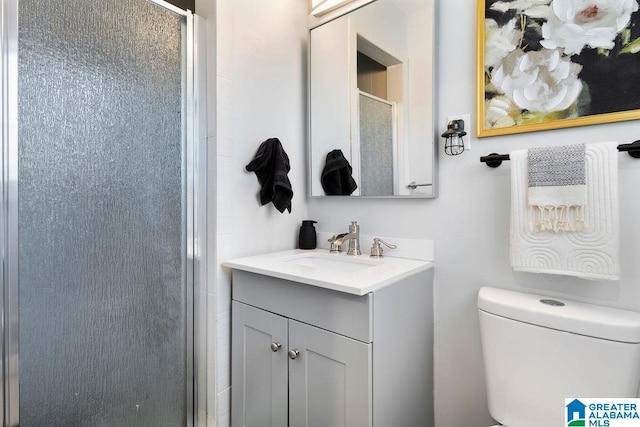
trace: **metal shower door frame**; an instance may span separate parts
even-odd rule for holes
[[[18,253],[18,35],[19,26],[18,0],[0,0],[0,81],[2,126],[1,130],[0,223],[0,252],[2,256],[0,271],[2,282],[0,301],[0,323],[2,342],[0,354],[0,365],[2,369],[2,380],[0,384],[0,418],[3,427],[18,427],[20,422],[19,395],[19,324]],[[147,0],[185,18],[184,67],[183,82],[185,89],[183,100],[183,152],[184,190],[186,194],[186,291],[186,365],[185,370],[187,427],[194,426],[197,411],[194,386],[196,369],[194,328],[196,288],[199,280],[204,280],[196,269],[203,254],[205,206],[197,197],[205,194],[206,184],[202,178],[205,147],[199,141],[196,119],[197,97],[195,73],[196,68],[194,17],[191,11],[186,11],[162,0]]]

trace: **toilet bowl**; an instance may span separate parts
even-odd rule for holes
[[[565,398],[623,398],[636,397],[640,380],[640,313],[587,304],[573,301],[483,286],[479,292],[477,301],[485,371],[488,405],[491,416],[503,426],[518,427],[565,426]]]

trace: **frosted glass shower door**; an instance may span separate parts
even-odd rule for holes
[[[17,204],[9,200],[9,230],[17,226],[16,282],[19,298],[19,353],[18,357],[19,421],[21,426],[183,426],[191,416],[189,366],[193,353],[190,344],[190,288],[193,284],[189,229],[190,214],[186,100],[187,14],[144,0],[20,0],[18,6],[17,187]],[[17,224],[11,224],[12,208]]]
[[[395,135],[396,130],[395,105],[390,102],[360,91],[359,100],[359,142],[360,164],[360,188],[362,196],[394,196],[395,167],[394,169],[396,144]]]

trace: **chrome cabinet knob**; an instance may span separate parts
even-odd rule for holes
[[[281,347],[281,343],[277,343],[275,342],[271,344],[271,349],[273,352],[277,352]]]
[[[291,360],[295,359],[300,355],[299,350],[295,349],[293,350],[289,350],[288,355]]]

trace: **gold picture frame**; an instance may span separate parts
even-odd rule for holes
[[[611,19],[612,10],[605,10],[606,5],[592,5],[582,10],[574,10],[578,0],[477,0],[477,137],[485,137],[615,122],[640,119],[640,14],[637,0],[608,0],[615,5],[615,19]]]

